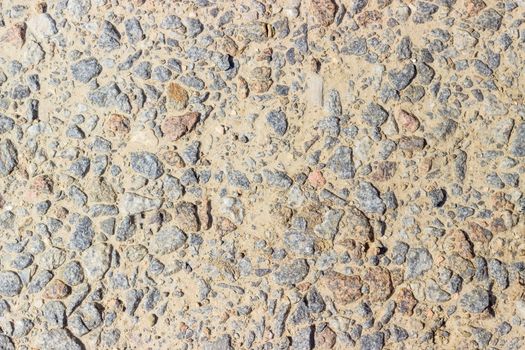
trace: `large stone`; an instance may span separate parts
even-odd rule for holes
[[[82,265],[85,271],[85,275],[90,282],[95,282],[103,278],[106,273],[109,269],[111,260],[111,255],[112,249],[111,245],[100,243],[92,246],[85,251],[82,256]]]
[[[360,277],[356,275],[349,276],[344,274],[333,271],[329,271],[324,276],[323,280],[328,289],[333,293],[335,301],[339,303],[346,304],[357,301],[362,295],[361,291],[362,285],[362,281]]]
[[[304,280],[307,275],[309,271],[309,267],[305,260],[301,259],[297,259],[287,264],[282,264],[274,273],[274,279],[277,284],[282,285],[291,285],[296,284]]]
[[[10,174],[18,163],[18,155],[17,151],[12,142],[8,138],[0,143],[0,175],[6,176]]]
[[[9,271],[2,271],[0,274],[0,296],[9,297],[13,297],[19,294],[22,289],[22,282],[19,276],[15,272]]]
[[[153,237],[152,247],[155,254],[163,255],[171,253],[181,248],[185,243],[187,239],[187,235],[182,231],[178,228],[174,226],[170,226],[162,229]]]

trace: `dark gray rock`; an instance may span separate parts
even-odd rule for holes
[[[374,127],[378,127],[382,125],[388,118],[389,114],[382,106],[373,102],[368,104],[364,112],[363,113],[362,118],[370,125]]]
[[[384,346],[385,339],[384,338],[384,333],[382,332],[375,332],[377,333],[369,334],[365,335],[361,337],[360,348],[362,350],[381,350]]]
[[[415,278],[422,275],[426,272],[431,269],[433,264],[433,260],[432,256],[427,249],[423,248],[410,248],[408,252],[406,257],[407,263],[407,268],[405,272],[405,279]]]
[[[134,152],[131,154],[130,161],[131,167],[134,171],[147,178],[152,180],[156,179],[162,175],[164,171],[163,166],[159,159],[153,153],[147,152]]]
[[[15,347],[12,341],[7,335],[1,334],[0,335],[0,349],[5,350],[15,350]]]
[[[488,8],[481,13],[478,17],[476,21],[477,25],[484,29],[488,29],[493,31],[497,31],[500,27],[503,19],[502,15],[492,8]]]
[[[58,301],[49,301],[42,307],[42,313],[44,318],[47,322],[50,328],[61,328],[65,327],[67,318],[66,315],[66,307],[62,302]]]
[[[121,35],[112,23],[106,20],[103,23],[101,32],[98,39],[97,44],[98,46],[108,52],[118,48],[120,45],[120,41]]]
[[[10,174],[14,169],[18,163],[18,153],[13,143],[8,139],[6,139],[0,142],[0,175],[6,176]]]
[[[41,350],[83,350],[84,347],[80,341],[71,334],[68,330],[64,329],[54,329],[50,330],[45,330],[38,334],[34,340],[37,347]]]
[[[339,146],[328,160],[326,164],[328,168],[336,174],[338,178],[343,179],[349,179],[355,177],[355,169],[352,156],[352,148],[345,146]]]
[[[171,253],[181,248],[185,243],[187,239],[187,235],[181,230],[175,226],[171,226],[161,229],[153,238],[152,244],[153,252],[156,254],[163,255]]]
[[[375,213],[382,214],[386,211],[386,207],[381,198],[378,191],[371,183],[363,181],[359,185],[357,192],[357,200],[359,204],[359,208],[363,211],[369,213]]]
[[[63,267],[62,276],[63,281],[68,285],[75,286],[81,283],[84,279],[84,272],[82,267],[79,262],[75,261],[70,261]]]
[[[277,135],[282,136],[286,133],[288,126],[288,122],[285,113],[279,110],[274,110],[267,114],[266,121]]]
[[[442,189],[440,188],[429,191],[427,195],[430,199],[433,206],[435,207],[439,207],[443,206],[446,200],[446,192]]]
[[[416,69],[415,65],[410,63],[411,64],[406,64],[403,68],[396,70],[392,70],[388,72],[389,79],[392,84],[396,90],[400,91],[404,89],[409,85],[416,75]]]
[[[135,44],[144,39],[144,35],[140,22],[137,18],[131,18],[133,19],[129,19],[124,22],[126,34],[130,43]]]
[[[473,313],[481,313],[490,306],[490,297],[489,293],[485,289],[479,288],[474,288],[469,292],[465,293],[460,300],[460,304],[465,311]]]
[[[20,278],[17,273],[10,271],[2,271],[0,274],[0,296],[9,297],[13,297],[17,295],[21,292],[22,288],[22,282]]]
[[[514,132],[513,133],[512,142],[511,140],[510,150],[511,154],[517,157],[525,157],[525,122],[521,122],[518,126],[517,125]]]
[[[13,130],[13,129],[15,125],[15,121],[11,118],[7,117],[4,115],[0,114],[0,134],[3,134],[9,131]]]
[[[79,61],[73,64],[72,64],[70,68],[74,79],[83,83],[88,83],[92,79],[98,76],[102,71],[102,67],[95,58],[88,58]]]
[[[274,279],[278,285],[285,285],[296,284],[302,281],[307,275],[309,271],[309,267],[305,260],[301,259],[297,259],[287,264],[282,264],[274,273]]]
[[[86,216],[81,217],[76,225],[71,237],[70,244],[71,248],[82,251],[88,248],[92,243],[95,232],[92,226],[92,222],[90,218]]]

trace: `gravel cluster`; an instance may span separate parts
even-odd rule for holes
[[[525,1],[521,0],[168,0],[79,0],[35,1],[9,0],[0,2],[0,349],[101,349],[284,349],[524,349],[525,343]]]

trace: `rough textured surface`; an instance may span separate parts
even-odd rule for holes
[[[525,349],[525,72],[525,0],[126,0],[0,0],[0,349],[181,349],[185,350],[284,349],[497,349]]]

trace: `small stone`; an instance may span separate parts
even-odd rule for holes
[[[106,20],[105,20],[102,25],[101,33],[100,34],[97,43],[98,46],[108,52],[117,49],[120,45],[120,41],[121,35],[112,23]]]
[[[190,112],[180,116],[172,116],[166,117],[162,123],[161,129],[166,138],[170,141],[176,141],[189,132],[192,131],[199,119],[199,113],[195,112]]]
[[[361,338],[360,349],[363,350],[379,350],[383,349],[385,340],[384,338],[384,334],[381,332],[377,332],[375,333],[366,335]]]
[[[24,45],[26,38],[26,23],[16,23],[7,30],[0,38],[0,42],[4,43],[8,43],[15,47],[19,49]]]
[[[86,249],[91,245],[93,238],[95,234],[94,230],[92,226],[92,222],[90,218],[86,216],[80,218],[72,234],[70,242],[70,246],[74,249],[82,251]]]
[[[44,350],[83,350],[84,348],[83,344],[76,338],[66,329],[54,329],[50,330],[45,330],[40,333],[32,338],[33,344],[37,349]]]
[[[181,248],[185,243],[187,239],[187,235],[177,227],[171,226],[162,229],[154,235],[152,242],[152,247],[155,254],[164,255],[169,254]]]
[[[83,83],[88,83],[92,79],[98,76],[102,71],[102,67],[95,58],[88,58],[79,61],[71,65],[71,71],[75,80],[79,81]]]
[[[159,160],[155,154],[148,152],[132,152],[130,159],[131,168],[136,172],[147,178],[152,180],[156,179],[162,175],[164,171],[162,163]]]
[[[345,146],[339,146],[328,160],[327,163],[327,167],[336,174],[338,178],[343,179],[349,179],[354,177],[355,173],[355,169],[352,157],[352,148]]]
[[[288,122],[285,113],[279,110],[275,110],[268,113],[266,119],[267,122],[276,134],[280,136],[284,136],[288,128]]]
[[[483,29],[488,29],[494,31],[498,31],[501,26],[502,21],[503,17],[495,9],[490,8],[483,11],[477,18],[476,23]]]
[[[63,282],[57,279],[56,279],[52,281],[45,287],[43,295],[45,299],[62,299],[69,295],[71,291],[71,288]]]
[[[427,271],[431,269],[433,264],[433,260],[432,256],[427,249],[423,248],[410,248],[407,254],[407,268],[405,274],[405,279],[415,278],[423,275]]]
[[[460,300],[460,304],[465,311],[473,313],[480,313],[489,307],[490,303],[490,298],[489,293],[485,290],[481,288],[474,288],[469,292],[465,293]]]
[[[517,157],[525,157],[525,122],[523,122],[516,126],[514,131],[513,134],[510,146],[510,150],[511,154]]]
[[[381,105],[372,102],[368,104],[364,112],[363,113],[362,117],[370,126],[377,127],[381,126],[388,118],[389,114]]]
[[[435,207],[439,207],[443,206],[446,200],[446,193],[443,189],[439,188],[440,189],[435,189],[428,192],[428,196],[431,200],[432,205]]]
[[[364,277],[370,288],[369,298],[373,302],[382,302],[387,300],[393,292],[393,288],[390,276],[390,272],[386,269],[381,267],[370,267],[367,271]]]
[[[135,193],[126,192],[121,198],[119,207],[121,207],[125,213],[129,215],[133,215],[152,210],[157,209],[161,206],[163,200],[159,199],[154,199],[142,196]]]
[[[465,2],[465,6],[466,12],[469,17],[476,16],[478,15],[480,11],[484,9],[486,6],[485,2],[482,0],[466,0]]]
[[[58,33],[55,20],[47,13],[43,13],[32,17],[28,20],[27,24],[29,29],[33,34],[39,38],[46,38]]]
[[[402,288],[397,295],[395,301],[396,301],[397,309],[400,313],[410,316],[413,314],[413,310],[415,306],[416,306],[418,302],[415,298],[412,292],[409,288]]]
[[[84,269],[87,279],[91,282],[95,282],[102,279],[110,267],[112,247],[110,245],[102,243],[97,244],[93,245],[84,252],[82,256],[82,265]]]
[[[401,127],[405,130],[412,133],[414,132],[419,128],[420,124],[418,119],[412,114],[406,111],[402,110],[400,110],[397,116],[396,120]]]
[[[181,110],[185,108],[188,102],[188,98],[189,98],[187,91],[180,85],[174,82],[172,82],[168,85],[167,90],[167,95],[169,99],[169,101],[173,101],[177,109]]]
[[[106,123],[106,127],[115,134],[119,136],[123,136],[129,133],[130,131],[130,123],[129,118],[119,114],[111,114],[109,118],[107,119]]]
[[[194,232],[198,231],[200,227],[198,219],[197,211],[197,207],[193,203],[185,202],[180,202],[175,208],[175,212],[174,217],[175,221],[175,225],[185,232]]]
[[[309,14],[313,16],[317,22],[323,26],[328,26],[334,22],[335,15],[337,10],[337,7],[333,0],[310,0],[310,12]]]
[[[357,199],[361,210],[368,213],[375,213],[382,214],[386,211],[386,207],[379,195],[378,191],[371,183],[363,181],[359,185],[357,195]]]
[[[322,188],[326,183],[326,181],[322,174],[323,173],[319,170],[313,170],[308,176],[308,180],[310,184],[316,188]]]
[[[325,327],[322,331],[316,333],[315,336],[315,341],[316,349],[323,350],[325,350],[332,349],[336,343],[336,341],[337,337],[335,332],[329,327]]]
[[[0,349],[5,350],[15,350],[15,347],[12,341],[7,335],[1,334],[0,335]]]
[[[10,174],[14,169],[18,163],[18,153],[14,145],[8,138],[0,142],[0,175],[6,176]]]
[[[324,283],[327,287],[332,293],[336,302],[343,304],[346,304],[357,301],[362,295],[361,289],[362,287],[362,281],[360,277],[356,275],[349,276],[333,271],[328,271],[323,278]]]
[[[410,63],[406,65],[402,68],[398,70],[393,70],[388,73],[389,79],[392,84],[396,90],[400,91],[404,89],[409,85],[416,75],[416,69],[415,65]]]
[[[15,272],[9,271],[2,271],[0,274],[0,296],[9,297],[13,297],[17,295],[21,292],[22,288],[22,282],[19,276]]]
[[[280,285],[290,285],[297,284],[305,279],[309,271],[309,267],[305,260],[301,259],[297,259],[287,264],[282,264],[273,274],[275,282]]]
[[[135,44],[144,39],[144,35],[140,22],[137,18],[133,18],[125,21],[124,23],[127,36],[130,43]]]
[[[225,334],[226,335],[219,336],[216,340],[212,341],[208,341],[204,342],[203,346],[203,350],[233,350],[233,348],[231,345],[231,338],[229,335]]]

